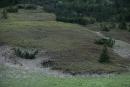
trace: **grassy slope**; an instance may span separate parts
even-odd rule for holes
[[[47,50],[48,50],[50,56],[54,58],[56,62],[56,65],[52,68],[70,71],[82,72],[80,71],[86,72],[90,71],[94,72],[98,72],[103,71],[110,72],[119,70],[121,71],[125,69],[124,67],[128,64],[126,59],[122,59],[118,56],[115,54],[113,54],[111,48],[110,50],[109,48],[112,62],[111,64],[101,64],[97,62],[102,49],[102,47],[94,44],[94,40],[98,37],[96,35],[85,28],[76,24],[64,23],[60,22],[56,22],[53,14],[48,14],[48,13],[32,11],[23,10],[18,13],[13,14],[9,14],[9,18],[8,19],[3,21],[0,25],[0,38],[1,42],[4,42],[10,45],[17,46],[31,47],[40,48]],[[40,19],[39,17],[40,14]]]
[[[103,34],[110,37],[114,38],[118,40],[122,40],[128,42],[126,43],[130,43],[130,32],[127,31],[129,30],[121,30],[117,28],[118,29],[111,29],[111,31],[109,32],[104,32],[102,31]],[[99,28],[99,23],[96,24],[88,25],[87,28],[95,31],[101,31],[100,26]]]
[[[37,73],[32,73],[18,69],[3,67],[4,66],[0,67],[0,68],[2,71],[0,75],[3,75],[1,76],[0,77],[0,87],[129,87],[130,85],[130,75],[128,74],[115,75],[102,77],[103,76],[99,77],[90,77],[92,76],[84,77],[66,77],[60,78],[62,77],[56,77],[48,76],[43,74]]]
[[[106,36],[110,36],[116,39],[126,41],[128,43],[130,43],[130,32],[126,31],[128,30],[123,30],[115,29],[109,32],[103,32]]]

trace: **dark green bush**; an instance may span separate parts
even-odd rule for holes
[[[109,32],[110,30],[109,26],[107,24],[101,23],[100,26],[101,30],[104,31]]]
[[[127,23],[125,22],[121,22],[120,24],[119,22],[118,28],[123,30],[127,30]]]
[[[109,24],[109,28],[111,29],[115,29],[116,28],[116,24],[112,22]]]
[[[92,17],[82,17],[82,21],[83,20],[85,25],[90,24],[92,24],[96,22],[96,19]]]
[[[38,53],[38,50],[33,49],[29,49],[19,48],[14,48],[15,54],[19,57],[26,59],[34,59]]]
[[[32,4],[26,4],[25,7],[25,9],[32,10],[37,9],[37,6]]]
[[[11,6],[7,8],[7,12],[12,13],[17,13],[18,12],[18,8],[16,7]]]
[[[1,15],[2,13],[2,17],[1,18],[3,19],[7,19],[8,18],[8,14],[7,9],[3,9]]]
[[[130,33],[130,25],[128,25],[128,30]]]
[[[23,4],[18,4],[17,7],[19,9],[24,9],[25,7],[25,5]]]
[[[50,67],[55,65],[56,64],[54,60],[49,60],[51,59],[47,60],[44,60],[42,63],[43,66],[46,67]]]
[[[111,38],[100,38],[102,39],[97,39],[95,42],[95,44],[104,45],[106,44],[107,46],[112,47],[114,46],[115,42],[116,41]]]
[[[59,21],[67,22],[72,23],[77,23],[83,25],[92,24],[97,21],[96,20],[96,19],[89,17],[82,17],[78,16],[70,17],[61,16],[57,15],[56,20]]]
[[[57,15],[56,18],[57,21],[67,22],[72,23],[76,23],[80,24],[85,25],[85,21],[81,19],[83,18],[79,17],[66,17]]]
[[[32,10],[37,9],[37,6],[33,4],[18,4],[17,7],[19,9],[25,9]]]
[[[99,61],[101,63],[109,63],[110,62],[110,58],[108,54],[108,52],[107,45],[104,45],[104,47],[100,56]]]

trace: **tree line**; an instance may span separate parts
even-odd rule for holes
[[[58,20],[66,22],[76,23],[83,24],[94,23],[96,21],[100,22],[105,21],[115,21],[113,22],[125,21],[129,22],[130,20],[130,0],[1,0],[0,3],[0,7],[7,6],[7,5],[11,5],[19,3],[30,4],[38,4],[42,6],[43,6],[46,11],[55,13],[57,17],[57,21]]]

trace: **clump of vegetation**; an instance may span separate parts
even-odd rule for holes
[[[55,61],[53,60],[49,60],[51,59],[47,60],[44,60],[42,63],[43,67],[49,67],[55,65]]]
[[[77,23],[83,25],[92,24],[96,22],[96,19],[95,19],[91,17],[88,17],[76,16],[67,17],[69,16],[64,17],[66,16],[60,16],[58,14],[56,20],[59,21],[67,22],[72,23]]]
[[[127,30],[127,23],[125,22],[121,22],[118,26],[118,28],[123,30]]]
[[[101,63],[109,63],[110,62],[110,58],[108,54],[108,52],[107,45],[104,45],[104,47],[100,56],[99,61]]]
[[[25,4],[25,9],[31,10],[36,9],[37,9],[37,6],[32,4],[27,4],[26,6]]]
[[[19,57],[26,59],[32,59],[36,58],[37,53],[38,55],[38,50],[32,49],[18,48],[14,48],[15,54]]]
[[[17,7],[19,9],[24,9],[33,10],[37,9],[37,6],[33,4],[18,4]]]
[[[84,20],[85,25],[90,24],[92,24],[96,22],[96,19],[92,17],[85,17],[81,18]]]
[[[112,22],[109,24],[109,28],[112,29],[116,28],[116,24]]]
[[[109,26],[107,24],[101,23],[100,26],[101,30],[104,31],[109,32],[110,30]]]
[[[116,41],[111,38],[100,38],[102,39],[98,39],[94,42],[97,44],[101,45],[105,45],[105,44],[110,47],[113,47],[115,43],[115,42]]]
[[[128,30],[130,33],[130,25],[128,25]]]
[[[8,14],[7,9],[3,9],[2,12],[2,19],[7,19],[8,18]]]
[[[19,9],[24,9],[25,7],[25,5],[23,4],[18,4],[17,7]]]
[[[11,6],[7,8],[7,12],[12,13],[17,13],[18,12],[18,8],[16,7]]]
[[[76,23],[80,24],[85,25],[85,21],[81,19],[83,18],[79,17],[66,17],[60,16],[56,16],[56,20],[59,21],[72,23]]]

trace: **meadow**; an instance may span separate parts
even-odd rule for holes
[[[107,64],[102,64],[98,62],[100,54],[101,54],[103,46],[95,44],[94,41],[99,38],[95,31],[90,30],[92,26],[88,27],[76,24],[67,23],[61,22],[56,21],[56,18],[54,14],[45,12],[40,10],[25,10],[21,9],[18,13],[8,13],[8,19],[0,21],[0,43],[13,47],[34,48],[40,50],[45,50],[47,54],[51,59],[55,60],[55,65],[51,66],[51,69],[56,70],[60,70],[64,72],[85,73],[89,73],[88,76],[76,76],[64,77],[47,75],[41,72],[30,72],[30,71],[19,68],[11,67],[3,65],[0,64],[0,87],[130,87],[130,73],[125,73],[129,68],[130,64],[129,63],[129,59],[126,59],[121,57],[115,53],[113,52],[112,48],[108,48],[109,54],[111,58],[111,62]],[[107,75],[95,75],[97,74],[101,74],[104,73]],[[114,72],[119,73],[117,74],[110,74]]]

